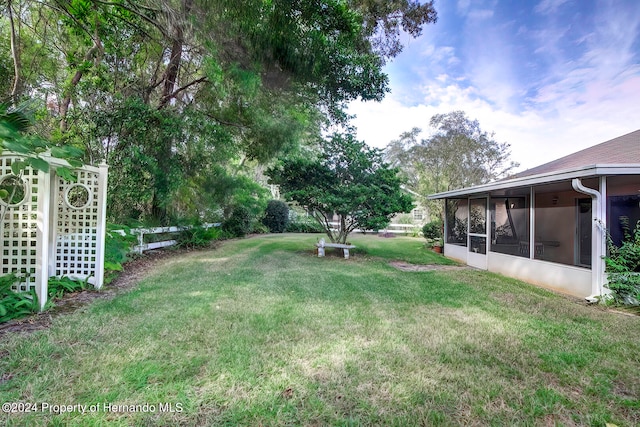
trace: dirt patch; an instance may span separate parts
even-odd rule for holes
[[[125,263],[123,272],[109,284],[104,286],[101,290],[89,290],[65,294],[62,298],[55,300],[55,306],[47,311],[23,318],[0,324],[0,338],[9,332],[28,333],[48,328],[51,324],[52,319],[65,314],[73,312],[98,299],[110,299],[133,288],[147,275],[166,259],[184,255],[189,250],[159,250],[146,252],[144,256]]]
[[[378,233],[378,237],[385,238],[393,238],[397,237],[396,234],[388,232],[384,232],[382,233]]]
[[[395,261],[388,264],[402,271],[418,272],[431,271],[441,271],[460,270],[467,269],[470,267],[464,266],[444,265],[434,264],[422,265],[410,264],[403,262]]]

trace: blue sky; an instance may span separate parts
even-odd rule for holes
[[[358,129],[358,137],[373,146],[384,147],[403,132],[415,127],[423,128],[423,138],[429,135],[429,119],[435,114],[463,109],[469,118],[478,120],[483,131],[495,132],[495,140],[511,143],[512,159],[521,164],[520,171],[635,130],[640,129],[640,0],[434,0],[439,22],[425,28],[419,39],[406,38],[404,51],[386,66],[392,92],[382,102],[350,103],[349,112],[357,116],[353,123]]]

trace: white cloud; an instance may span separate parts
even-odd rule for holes
[[[570,6],[579,11],[579,6],[563,0],[545,0],[536,5],[536,12],[550,15],[520,24],[509,21],[510,28],[497,26],[487,27],[469,20],[470,7],[481,7],[468,1],[459,0],[456,10],[467,17],[466,24],[451,29],[464,34],[467,45],[455,43],[455,38],[443,36],[415,41],[415,55],[406,58],[402,82],[394,79],[394,74],[390,72],[392,92],[382,103],[352,103],[349,112],[358,116],[354,123],[358,130],[358,137],[373,146],[382,147],[414,127],[422,128],[426,137],[430,118],[435,114],[461,110],[471,119],[477,119],[484,131],[495,131],[495,140],[511,143],[513,161],[521,162],[521,169],[530,168],[640,128],[640,63],[637,43],[640,30],[640,3],[629,2],[626,7],[598,4],[602,9],[594,12],[594,23],[576,29],[576,23],[559,19],[551,13]],[[516,45],[517,38],[530,42],[534,45]],[[522,55],[522,49],[529,49],[529,55]],[[447,42],[438,45],[439,38]]]
[[[492,18],[494,14],[494,11],[489,9],[474,9],[470,11],[469,11],[467,15],[468,18],[472,20],[477,21],[486,20]]]
[[[358,116],[354,121],[358,131],[358,138],[373,146],[383,147],[403,133],[417,126],[424,130],[422,137],[427,137],[429,120],[433,115],[458,110],[464,111],[470,119],[477,119],[484,131],[495,132],[496,141],[511,143],[512,159],[520,163],[521,169],[527,169],[635,130],[640,126],[640,111],[637,107],[637,101],[640,97],[640,72],[611,85],[606,85],[601,82],[589,87],[585,94],[585,100],[590,92],[597,95],[599,102],[570,102],[560,103],[551,111],[529,109],[521,112],[511,112],[497,108],[488,102],[478,98],[477,93],[473,88],[462,88],[452,84],[445,86],[432,85],[419,88],[426,98],[423,104],[409,107],[390,96],[380,103],[351,103],[349,112]]]
[[[457,10],[459,14],[464,15],[469,10],[471,2],[471,0],[459,0],[457,3]]]
[[[565,3],[569,0],[542,0],[534,9],[535,12],[541,14],[546,14],[544,15],[556,13],[559,8]]]

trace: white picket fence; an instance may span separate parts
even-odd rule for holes
[[[413,224],[390,224],[384,229],[378,230],[379,233],[407,234],[413,233],[413,231],[421,232],[421,226]],[[339,228],[339,222],[330,222],[330,224],[336,232]],[[361,229],[356,229],[352,232],[359,233],[363,232]],[[365,230],[364,232],[372,232],[370,230]]]
[[[132,248],[132,252],[142,254],[144,251],[156,249],[172,246],[177,244],[177,240],[173,239],[146,243],[144,241],[144,236],[150,234],[163,234],[178,233],[193,228],[192,226],[171,226],[167,227],[139,228],[129,230],[131,235],[136,235],[138,239],[138,244]],[[201,226],[206,229],[221,226],[221,223],[206,223]],[[113,230],[113,232],[126,236],[126,230]]]
[[[138,244],[132,248],[132,252],[141,254],[145,251],[169,247],[177,244],[177,240],[174,239],[145,243],[144,236],[150,234],[165,234],[178,233],[194,227],[190,226],[170,226],[168,227],[138,228],[130,230],[130,234],[137,236]],[[420,229],[419,226],[411,224],[390,224],[383,230],[379,230],[380,233],[408,234]],[[219,227],[222,223],[206,223],[201,226],[205,228]],[[120,234],[124,236],[127,234],[125,230],[113,230],[113,232]],[[329,224],[336,229],[340,226],[338,222],[333,222]],[[353,231],[360,234],[363,230],[357,229]]]

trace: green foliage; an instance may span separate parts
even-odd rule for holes
[[[28,292],[15,292],[10,288],[21,279],[14,274],[0,276],[0,323],[19,318],[39,311],[39,304],[36,292],[32,289]]]
[[[289,221],[289,209],[287,204],[278,200],[269,200],[262,222],[268,228],[271,233],[280,233],[284,232]]]
[[[136,236],[131,235],[129,227],[117,224],[107,224],[107,230],[105,234],[105,248],[104,279],[105,283],[110,283],[117,275],[117,273],[123,270],[123,265],[128,259],[131,249],[137,242]],[[115,230],[123,230],[124,234],[117,232]]]
[[[233,237],[244,237],[251,231],[252,217],[250,210],[243,206],[239,205],[234,207],[232,212],[229,218],[222,223],[222,230],[228,233]]]
[[[416,38],[422,27],[437,19],[432,2],[421,4],[415,0],[335,1],[240,0],[236,1],[106,1],[68,0],[52,2],[9,2],[18,31],[17,44],[20,93],[14,98],[10,93],[14,74],[8,31],[0,32],[0,99],[30,99],[38,107],[35,133],[57,143],[48,145],[37,138],[16,140],[3,138],[3,147],[26,155],[16,169],[26,164],[44,171],[48,166],[41,156],[28,154],[51,148],[53,155],[75,161],[77,156],[67,147],[81,147],[86,150],[85,160],[110,164],[107,216],[110,221],[146,220],[165,225],[183,217],[208,220],[240,203],[258,216],[266,203],[249,184],[261,181],[261,166],[295,151],[318,135],[332,121],[346,120],[343,105],[353,99],[380,100],[388,90],[388,79],[383,69],[385,61],[401,51],[401,30]],[[15,135],[15,128],[0,126],[0,134]],[[2,16],[0,28],[9,28],[7,16]],[[10,124],[23,125],[10,117]],[[70,177],[61,169],[58,174]]]
[[[93,287],[88,282],[88,278],[84,280],[73,279],[67,276],[60,277],[50,277],[48,280],[48,295],[50,299],[61,298],[66,293],[78,292],[84,290],[90,289]]]
[[[511,152],[509,144],[496,141],[493,133],[482,130],[478,121],[469,119],[463,111],[453,111],[446,114],[436,114],[430,120],[431,134],[428,138],[419,140],[421,129],[417,127],[400,135],[399,139],[391,142],[386,149],[386,157],[392,164],[401,168],[403,175],[408,179],[408,186],[418,193],[427,195],[485,183],[508,175],[518,164],[510,160]],[[441,201],[425,200],[424,203],[435,216],[443,218],[443,206]]]
[[[250,233],[253,234],[265,234],[270,232],[269,228],[260,221],[255,220],[257,221],[252,221],[252,223]]]
[[[177,239],[179,247],[187,248],[191,249],[208,247],[212,241],[219,240],[224,237],[224,233],[219,227],[212,227],[206,228],[202,226],[195,226],[184,230],[180,233]]]
[[[323,227],[315,220],[311,218],[307,217],[297,217],[296,219],[289,222],[285,230],[286,232],[295,233],[324,233],[325,231]]]
[[[612,242],[610,236],[608,240],[609,255],[605,257],[606,269],[608,276],[608,283],[606,286],[613,291],[614,301],[619,304],[640,306],[640,221],[638,221],[633,232],[629,232],[629,224],[625,228],[625,236],[620,247],[615,246]]]
[[[442,244],[443,234],[442,236],[443,225],[442,221],[436,220],[425,224],[422,228],[422,232],[425,239],[429,242],[433,244]]]
[[[409,212],[413,207],[411,198],[402,191],[401,186],[403,181],[398,175],[398,170],[390,167],[383,160],[380,152],[367,146],[364,142],[357,141],[353,135],[334,134],[332,138],[324,142],[321,155],[317,159],[301,158],[285,160],[277,167],[270,168],[266,173],[271,179],[271,183],[279,185],[283,195],[287,200],[296,202],[307,210],[310,214],[322,227],[333,242],[345,243],[350,232],[357,228],[368,230],[379,230],[386,226],[393,215],[399,212]],[[334,214],[338,215],[340,224],[339,231],[332,231],[331,221]]]
[[[50,142],[36,135],[27,134],[34,122],[27,111],[18,109],[13,109],[7,104],[0,104],[0,154],[5,150],[10,151],[23,158],[11,164],[12,173],[17,176],[21,174],[24,169],[28,167],[47,173],[50,169],[49,163],[40,156],[49,150],[51,156],[65,160],[72,168],[82,166],[83,151],[69,145],[55,146]],[[69,179],[73,178],[70,169],[60,166],[55,169],[64,178]],[[3,197],[7,197],[5,188],[0,193]]]

